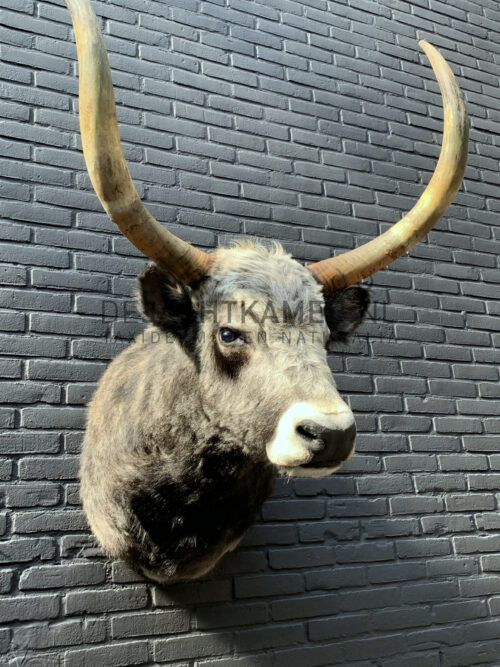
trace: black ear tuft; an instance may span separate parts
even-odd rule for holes
[[[331,333],[330,342],[346,342],[362,322],[368,308],[370,301],[369,292],[364,287],[354,286],[335,292],[325,300],[325,318]]]
[[[195,347],[198,325],[198,315],[193,303],[190,288],[170,273],[153,264],[149,264],[138,279],[139,285],[138,299],[139,303],[139,308],[144,316],[153,324],[163,331],[174,335],[186,351],[193,352]]]

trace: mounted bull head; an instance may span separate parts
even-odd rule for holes
[[[359,326],[368,304],[367,291],[354,285],[404,254],[432,228],[457,193],[465,170],[467,147],[467,118],[461,94],[449,67],[435,48],[421,41],[440,85],[444,107],[444,136],[440,157],[433,178],[412,210],[381,236],[347,253],[304,267],[283,252],[279,245],[269,248],[245,243],[206,254],[174,236],[152,217],[141,202],[130,177],[120,144],[110,72],[103,39],[88,0],[66,0],[72,16],[77,42],[80,77],[80,121],[85,161],[96,193],[112,220],[135,246],[154,261],[139,278],[139,305],[152,326],[109,365],[91,402],[81,464],[81,490],[84,508],[93,532],[109,555],[129,560],[153,578],[164,582],[201,576],[240,541],[270,490],[274,468],[288,475],[326,475],[337,469],[353,453],[355,434],[354,416],[338,393],[327,365],[326,346],[328,339],[344,340]]]

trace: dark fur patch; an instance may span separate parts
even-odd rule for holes
[[[346,342],[350,336],[354,333],[361,323],[370,303],[370,299],[368,291],[364,287],[355,286],[335,292],[325,300],[325,318],[330,331],[330,342],[334,343],[339,342]]]
[[[216,366],[218,372],[234,380],[239,374],[241,369],[248,359],[248,355],[244,347],[236,347],[232,349],[229,348],[227,351],[222,351],[216,339],[217,331],[213,338],[213,349]]]
[[[164,332],[173,334],[185,350],[192,355],[195,350],[198,331],[198,315],[193,304],[190,289],[173,275],[154,264],[149,264],[139,277],[139,303],[141,311],[148,320]]]
[[[222,447],[218,444],[207,445],[198,458],[189,461],[189,469],[184,471],[183,476],[170,477],[164,470],[152,469],[142,479],[131,500],[131,510],[135,519],[132,523],[132,532],[136,546],[130,556],[141,567],[168,575],[182,577],[183,572],[192,568],[193,564],[214,552],[224,543],[229,543],[242,536],[254,521],[264,500],[271,491],[273,468],[266,462],[258,463],[245,456],[240,447]]]

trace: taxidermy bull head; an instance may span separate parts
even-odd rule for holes
[[[100,381],[89,410],[80,470],[83,505],[94,535],[109,555],[130,561],[155,580],[166,581],[195,578],[210,570],[225,552],[236,547],[270,491],[274,470],[288,475],[315,476],[331,474],[354,453],[355,429],[353,414],[338,393],[328,367],[326,348],[328,340],[345,341],[360,323],[368,305],[367,291],[355,285],[405,253],[433,227],[457,193],[465,170],[467,147],[467,119],[462,97],[451,70],[436,49],[422,41],[440,86],[444,105],[444,139],[436,171],[414,208],[381,236],[353,250],[304,267],[285,253],[278,244],[270,248],[247,243],[206,253],[175,237],[152,217],[141,202],[129,174],[120,144],[110,72],[103,39],[88,0],[66,0],[72,16],[78,51],[80,83],[80,123],[85,161],[96,193],[115,225],[153,262],[139,278],[139,303],[150,328],[112,362]]]

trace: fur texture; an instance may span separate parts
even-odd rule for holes
[[[169,582],[198,577],[211,569],[220,557],[238,543],[255,518],[270,490],[275,467],[267,456],[266,447],[275,435],[280,418],[293,405],[304,400],[332,411],[341,401],[327,365],[325,345],[330,333],[325,320],[323,296],[311,273],[284,253],[279,245],[267,247],[246,244],[218,250],[211,275],[194,291],[153,265],[139,277],[139,305],[152,325],[112,362],[100,381],[90,406],[81,460],[81,493],[87,518],[101,545],[111,556],[126,559],[156,580]],[[335,337],[342,340],[359,324],[367,304],[363,289],[357,288],[340,293],[325,309]],[[225,344],[220,333],[225,326],[238,334],[234,342]]]

